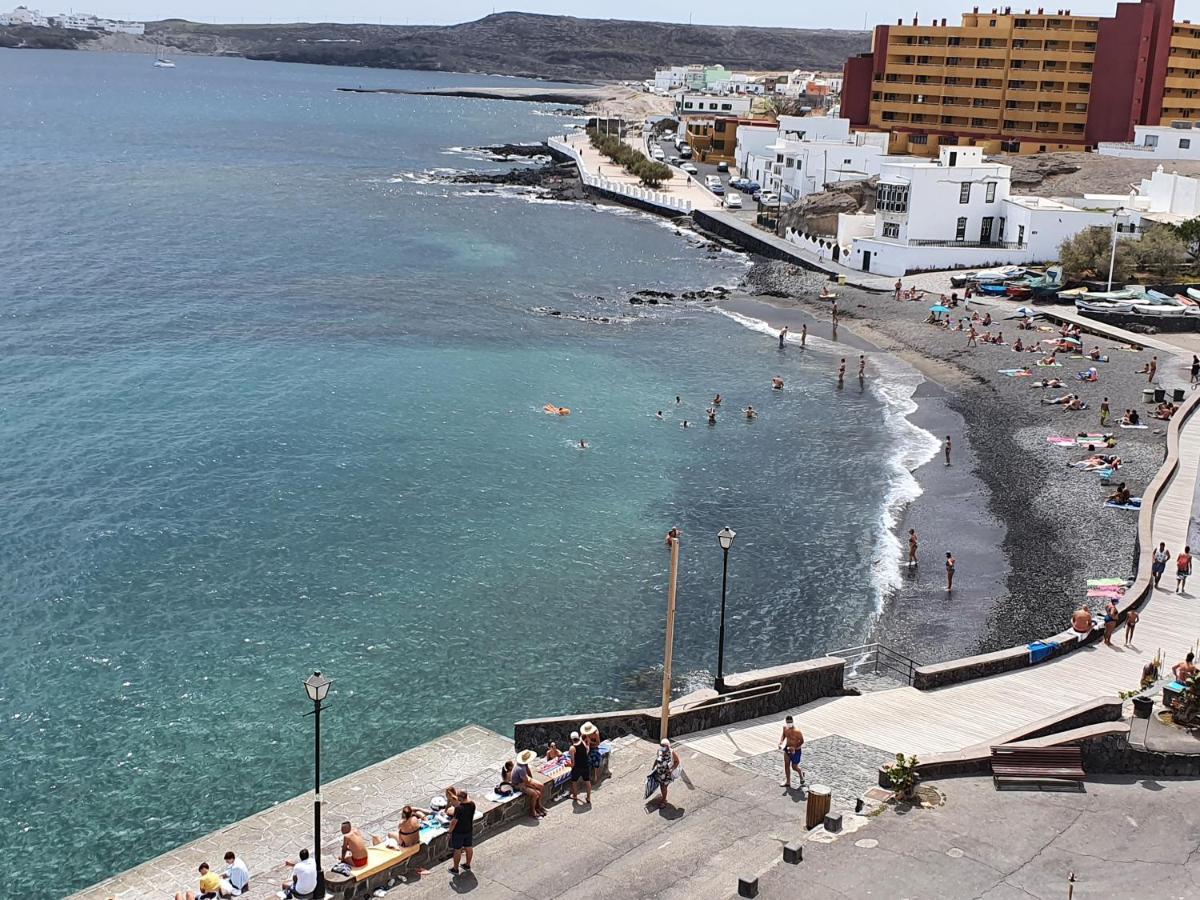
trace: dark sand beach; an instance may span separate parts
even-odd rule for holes
[[[1161,464],[1167,422],[1152,419],[1142,396],[1148,378],[1135,372],[1154,356],[1153,351],[1128,352],[1112,341],[1085,337],[1086,349],[1098,343],[1110,361],[1096,364],[1101,381],[1087,384],[1073,379],[1092,362],[1062,357],[1063,368],[1034,369],[1034,378],[1007,378],[997,370],[1032,365],[1040,356],[1011,350],[1015,337],[1045,339],[1057,333],[1018,331],[1014,320],[996,322],[990,330],[1002,329],[1008,346],[981,345],[967,349],[967,334],[925,324],[929,301],[908,302],[843,286],[837,288],[841,342],[864,341],[911,364],[929,379],[914,396],[919,408],[908,419],[941,438],[950,434],[954,445],[951,467],[939,456],[914,471],[924,491],[905,511],[896,529],[903,540],[910,526],[920,535],[919,564],[914,572],[903,566],[903,586],[891,595],[877,623],[875,638],[926,663],[1018,644],[1058,632],[1085,596],[1087,578],[1129,575],[1134,550],[1136,513],[1104,507],[1104,499],[1116,487],[1102,485],[1098,476],[1066,465],[1087,455],[1084,448],[1057,448],[1046,441],[1047,436],[1106,430],[1115,434],[1123,464],[1119,476],[1137,497]],[[746,280],[747,290],[789,295],[732,297],[721,306],[779,327],[809,321],[810,333],[830,336],[830,302],[816,298],[824,279],[785,263],[757,261]],[[1090,407],[1074,413],[1039,401],[1069,392],[1080,395]],[[1137,408],[1149,429],[1125,431],[1115,424],[1125,407]],[[946,593],[944,560],[947,549],[958,559],[954,592]],[[1064,388],[1044,390],[1031,386],[1043,374],[1063,379]],[[1098,427],[1101,398],[1108,397],[1114,416],[1107,429]],[[1171,360],[1158,360],[1163,382],[1170,387],[1178,377]]]

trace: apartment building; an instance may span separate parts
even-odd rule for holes
[[[1137,125],[1156,124],[1175,115],[1200,115],[1200,28],[1172,21],[1175,0],[1143,0],[1118,3],[1111,17],[1073,15],[1069,10],[1014,10],[1010,7],[965,13],[960,25],[947,25],[945,19],[922,26],[918,21],[876,26],[872,51],[849,59],[845,68],[841,112],[857,127],[892,132],[891,152],[936,156],[940,145],[979,145],[989,154],[1002,151],[1022,153],[1090,149],[1102,141],[1130,141]]]

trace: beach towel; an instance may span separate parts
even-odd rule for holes
[[[1120,427],[1124,429],[1134,429],[1143,430],[1148,428],[1150,426],[1143,424],[1133,425],[1121,424],[1120,423]]]
[[[1052,363],[1044,363],[1039,361],[1035,364],[1039,367],[1047,368],[1048,367],[1054,367],[1059,368],[1063,367],[1063,364],[1058,362]]]
[[[1140,510],[1141,498],[1139,497],[1133,497],[1128,504],[1119,504],[1111,500],[1105,502],[1106,507],[1128,510]]]
[[[1110,468],[1092,470],[1103,480],[1111,479],[1114,471]]]
[[[1107,362],[1109,359],[1107,355],[1103,355],[1097,359],[1081,355],[1073,355],[1068,358],[1075,360],[1089,360],[1093,362]]]
[[[1061,447],[1074,447],[1076,443],[1075,439],[1056,436],[1048,436],[1046,439],[1049,444]]]
[[[997,372],[1008,377],[1032,377],[1032,373],[1025,369],[1002,369]]]
[[[1117,586],[1126,586],[1128,582],[1125,578],[1096,578],[1087,580],[1086,585],[1090,588],[1094,587]]]
[[[1090,598],[1118,598],[1123,596],[1126,589],[1122,586],[1111,586],[1103,588],[1092,588],[1087,591],[1086,596]]]

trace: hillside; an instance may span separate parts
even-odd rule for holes
[[[731,69],[786,70],[797,68],[840,69],[848,55],[869,49],[869,34],[857,31],[749,28],[606,20],[500,12],[477,21],[448,26],[387,26],[358,24],[213,25],[173,19],[147,24],[147,37],[184,51],[294,62],[519,75],[568,80],[621,80],[648,78],[656,68],[667,64],[720,63]]]

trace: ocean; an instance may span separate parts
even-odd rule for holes
[[[748,263],[644,214],[443,184],[430,172],[499,166],[461,148],[539,140],[570,125],[547,106],[510,102],[336,92],[338,86],[419,88],[488,82],[480,76],[333,68],[185,56],[164,72],[139,55],[0,50],[0,450],[0,746],[0,858],[38,861],[6,872],[7,889],[31,897],[62,895],[310,787],[310,724],[301,679],[318,668],[335,680],[324,723],[324,776],[334,778],[472,721],[508,733],[517,718],[655,703],[662,654],[668,527],[684,530],[675,659],[680,689],[709,684],[715,664],[721,564],[716,532],[733,526],[726,667],[729,672],[800,659],[864,640],[900,559],[891,516],[916,487],[905,468],[931,439],[903,422],[915,379],[833,390],[836,346],[779,349],[760,323],[736,321],[701,302],[630,306],[632,292],[737,285]],[[698,424],[715,392],[726,398],[716,427]],[[545,415],[546,403],[570,407],[570,417]],[[752,423],[737,412],[749,403],[761,411]]]

